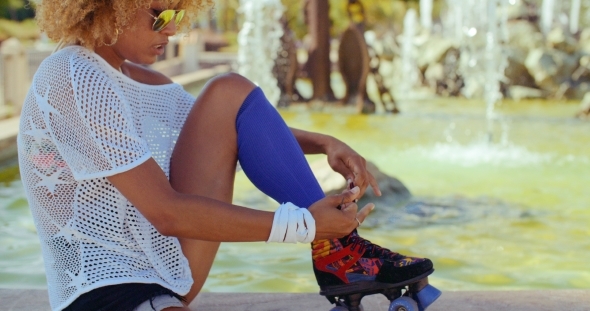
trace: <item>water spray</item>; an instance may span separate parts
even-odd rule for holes
[[[277,81],[272,72],[277,54],[281,46],[280,38],[283,34],[283,29],[280,20],[285,10],[280,0],[240,0],[240,10],[244,17],[244,23],[238,35],[238,41],[239,47],[237,60],[238,66],[238,72],[260,86],[271,103],[276,106],[278,103],[281,93]]]
[[[465,82],[465,86],[462,91],[466,97],[471,98],[478,96],[483,96],[486,106],[487,138],[488,142],[493,142],[493,127],[496,119],[495,106],[503,97],[500,91],[500,82],[505,79],[504,72],[508,64],[507,56],[503,49],[503,43],[507,41],[507,18],[504,11],[510,4],[508,0],[460,0],[452,3],[448,2],[453,12],[461,11],[461,14],[453,13],[464,17],[461,23],[463,27],[461,42],[461,57],[460,70]]]

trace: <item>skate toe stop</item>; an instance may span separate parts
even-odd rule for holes
[[[413,294],[412,297],[417,303],[420,311],[424,311],[429,306],[437,299],[441,296],[442,292],[431,285],[426,285],[423,289],[418,292]]]

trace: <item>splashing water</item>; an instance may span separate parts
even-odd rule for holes
[[[417,20],[417,12],[413,9],[409,9],[404,18],[404,30],[401,39],[401,54],[402,62],[401,79],[398,80],[401,82],[400,89],[400,95],[405,96],[409,96],[412,90],[418,83],[419,79],[418,68],[416,64],[416,49],[414,41],[416,36]]]
[[[525,147],[518,146],[511,143],[496,144],[492,144],[487,141],[483,140],[482,141],[464,145],[456,142],[446,143],[437,143],[431,147],[418,147],[410,152],[416,152],[424,157],[435,161],[451,163],[466,167],[471,167],[481,165],[505,166],[512,167],[530,165],[536,165],[550,162],[554,157],[553,155],[536,153],[530,151]]]
[[[453,2],[452,6],[462,6],[462,8],[453,8],[462,12],[463,37],[462,35],[460,72],[464,78],[465,84],[462,92],[467,98],[484,97],[486,104],[486,118],[488,125],[488,141],[493,141],[492,132],[493,123],[497,118],[493,108],[503,97],[500,91],[500,82],[505,80],[504,72],[508,65],[508,58],[502,44],[508,40],[507,23],[507,15],[505,11],[510,2],[506,0],[464,0]]]
[[[432,18],[433,4],[433,0],[421,0],[420,3],[420,19],[422,27],[426,30],[430,31],[432,28]]]
[[[260,86],[271,103],[275,106],[277,105],[280,97],[280,90],[278,86],[277,80],[272,73],[276,57],[281,45],[280,39],[283,34],[283,30],[280,21],[285,9],[280,0],[240,0],[240,11],[244,17],[244,23],[238,35],[238,40],[239,48],[237,62],[239,67],[238,72]]]
[[[574,34],[578,32],[579,28],[580,11],[581,7],[581,0],[572,0],[570,10],[570,15],[569,26],[570,32]]]

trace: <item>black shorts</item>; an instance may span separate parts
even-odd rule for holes
[[[102,287],[93,290],[80,296],[76,300],[62,311],[132,311],[144,302],[148,301],[152,302],[154,298],[164,295],[168,295],[184,302],[185,298],[160,285],[154,284],[128,283],[130,284],[121,284]],[[155,309],[152,304],[152,309]]]

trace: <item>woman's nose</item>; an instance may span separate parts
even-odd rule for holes
[[[173,36],[176,34],[177,28],[175,21],[171,21],[165,28],[161,30],[161,34],[162,33],[168,36]]]

